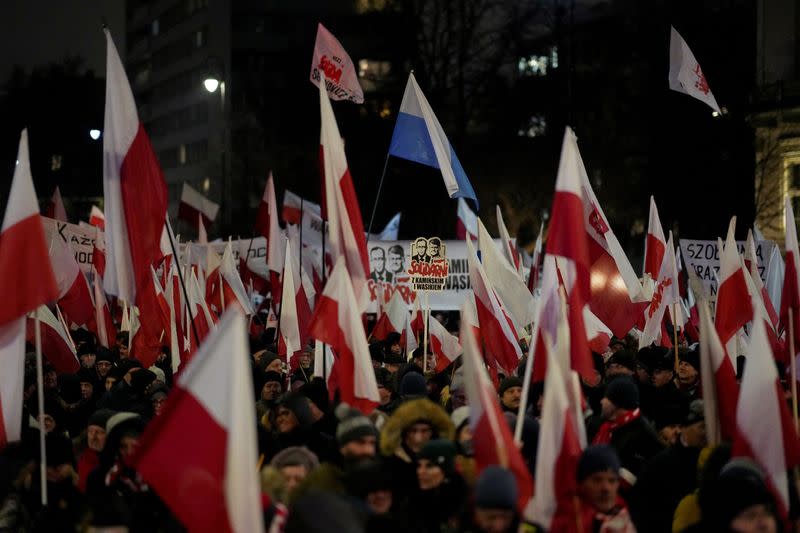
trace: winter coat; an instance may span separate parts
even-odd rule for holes
[[[459,518],[463,513],[468,493],[466,483],[460,475],[455,474],[451,476],[438,487],[428,490],[422,490],[417,486],[411,493],[408,499],[407,512],[410,523],[409,531],[417,533],[437,533],[459,531]]]
[[[639,417],[626,424],[614,429],[610,444],[616,451],[620,459],[621,466],[638,478],[647,462],[664,448],[663,444],[649,422],[644,417]]]
[[[682,498],[694,490],[697,484],[697,464],[700,448],[686,448],[679,439],[677,443],[654,456],[646,465],[631,493],[630,502],[634,520],[639,530],[657,533],[667,533],[671,531],[672,521],[675,511]]]

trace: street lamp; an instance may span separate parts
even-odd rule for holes
[[[220,81],[216,78],[210,77],[204,80],[203,84],[206,90],[210,93],[216,92],[220,85]]]
[[[91,139],[95,141],[99,139],[101,135],[101,131],[97,129],[90,129],[89,131],[89,135]]]

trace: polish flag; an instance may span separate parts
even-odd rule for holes
[[[583,315],[583,310],[590,294],[590,242],[595,242],[595,250],[605,251],[591,238],[587,238],[587,230],[578,222],[585,219],[587,201],[591,202],[593,198],[580,154],[575,134],[567,126],[562,147],[556,183],[546,249],[547,256],[553,256],[553,262],[545,262],[543,277],[549,278],[547,295],[543,291],[540,304],[540,318],[547,308],[558,309],[557,298],[558,284],[563,285],[567,298],[570,338],[570,367],[584,377],[589,378],[594,370],[588,345]],[[592,306],[591,311],[616,334],[615,325],[609,318],[618,323],[617,318]],[[590,220],[603,221],[602,214],[596,210],[594,214],[589,215]],[[630,303],[625,292],[626,305]],[[629,330],[628,326],[622,336]]]
[[[169,311],[169,324],[165,331],[169,333],[171,361],[171,367],[174,373],[177,372],[180,365],[184,358],[185,346],[183,330],[181,321],[182,301],[177,270],[173,263],[167,276],[164,291],[164,295]]]
[[[380,341],[385,340],[390,333],[396,333],[403,334],[409,317],[408,307],[399,291],[394,291],[390,300],[373,329],[371,336],[374,339]]]
[[[323,158],[325,185],[325,198],[331,256],[335,260],[340,256],[345,257],[347,267],[359,309],[363,311],[369,303],[370,299],[367,280],[370,270],[362,217],[352,179],[345,156],[344,147],[327,93],[324,89],[324,84],[320,83],[321,135],[321,151]]]
[[[736,433],[731,455],[749,457],[761,465],[765,471],[769,487],[775,496],[782,519],[787,520],[789,508],[789,485],[788,472],[800,463],[800,447],[797,434],[791,418],[773,359],[765,327],[766,317],[761,316],[759,309],[755,306],[749,354],[745,372],[741,382],[738,405],[736,412]]]
[[[611,329],[615,336],[623,338],[639,320],[644,309],[648,304],[642,285],[616,237],[593,191],[583,163],[577,150],[577,144],[573,140],[576,157],[574,170],[581,183],[583,205],[582,209],[585,231],[587,235],[590,279],[591,296],[588,302],[593,312]]]
[[[544,226],[542,222],[539,233],[535,242],[533,253],[531,259],[531,263],[528,281],[528,287],[530,294],[534,294],[538,285],[540,277],[540,271],[542,259],[542,248],[543,250],[542,242],[544,230]]]
[[[215,203],[204,196],[198,191],[185,182],[183,184],[178,214],[178,218],[186,222],[193,227],[199,227],[199,220],[206,226],[210,226],[216,218],[219,211],[219,204]]]
[[[380,399],[360,311],[350,279],[345,257],[339,256],[311,319],[310,333],[312,337],[331,346],[338,356],[333,371],[337,373],[341,400],[367,414],[371,413],[379,403]]]
[[[532,295],[528,290],[518,271],[513,266],[501,253],[480,219],[478,219],[478,243],[481,253],[481,262],[487,277],[505,307],[517,323],[524,326],[532,323],[535,318],[535,303]],[[502,234],[501,239],[505,240]]]
[[[662,338],[663,323],[668,310],[674,325],[681,322],[673,316],[680,299],[678,288],[677,270],[673,242],[671,231],[660,267],[652,299],[645,311],[645,326],[639,338],[639,350],[663,339]]]
[[[435,373],[441,372],[451,364],[462,354],[463,350],[458,338],[448,332],[440,322],[434,318],[429,321],[429,329],[431,348],[432,353],[436,356],[436,364]]]
[[[34,189],[30,168],[27,131],[23,130],[21,134],[16,165],[0,234],[0,292],[4,299],[4,305],[0,306],[0,360],[3,370],[0,374],[0,450],[8,443],[19,440],[21,436],[25,351],[26,313],[58,298],[59,290],[49,259],[36,193]]]
[[[42,353],[53,366],[58,374],[74,374],[80,369],[80,363],[68,334],[61,323],[46,306],[42,305],[36,310],[28,314],[26,325],[26,341],[33,345],[35,341],[35,321],[37,312],[39,317],[42,348]]]
[[[161,317],[162,312],[158,297],[160,290],[158,279],[152,275],[152,266],[150,267],[151,273],[146,284],[142,286],[142,290],[137,295],[138,302],[136,306],[137,312],[131,311],[132,330],[130,340],[132,356],[141,362],[144,368],[148,368],[153,365],[161,352],[163,334],[165,330],[163,321]],[[133,327],[133,322],[138,322],[138,329]]]
[[[106,253],[104,233],[98,229],[95,231],[95,238],[93,244],[92,263],[96,272],[102,280],[104,276],[106,267]]]
[[[478,217],[469,207],[465,199],[460,197],[459,196],[457,204],[456,238],[459,240],[465,240],[468,234],[472,240],[477,240],[478,236]]]
[[[516,334],[516,328],[510,317],[501,304],[481,264],[478,259],[470,239],[466,239],[467,257],[471,284],[475,298],[478,319],[487,354],[487,362],[492,372],[498,367],[502,369],[506,375],[511,375],[517,367],[522,354]]]
[[[786,332],[787,346],[789,343],[790,322],[793,328],[795,352],[800,351],[800,277],[800,252],[798,248],[798,243],[794,212],[789,196],[785,200],[785,226],[786,230],[785,241],[785,265],[784,278],[780,301],[780,321]],[[789,319],[789,312],[790,308],[792,313],[792,320]],[[797,353],[791,355],[796,357]]]
[[[577,497],[576,468],[582,451],[581,439],[575,429],[578,422],[575,418],[575,412],[571,403],[563,368],[558,360],[568,360],[570,356],[565,343],[559,343],[558,349],[560,353],[556,355],[548,334],[545,340],[546,347],[544,353],[548,360],[544,386],[543,410],[540,422],[541,429],[536,460],[536,476],[534,490],[536,496],[525,511],[525,517],[549,529],[553,526],[553,519],[557,514],[574,512],[574,502]]]
[[[420,303],[421,298],[417,293],[414,300],[410,318],[410,327],[415,336],[423,335],[424,330],[424,314],[421,308]]]
[[[246,290],[237,270],[232,251],[232,247],[230,239],[224,251],[219,269],[221,284],[221,288],[224,301],[224,309],[226,310],[232,305],[236,305],[245,316],[253,315],[254,311],[251,303],[247,295]]]
[[[105,217],[103,212],[98,206],[92,205],[90,215],[89,224],[99,228],[101,231],[105,231]]]
[[[46,210],[45,216],[64,222],[68,222],[66,213],[59,187],[56,186],[50,202]]]
[[[50,244],[49,255],[59,288],[58,304],[70,322],[80,325],[89,323],[94,315],[94,306],[87,281],[78,264],[68,243],[64,242],[58,235],[54,234]]]
[[[602,354],[606,352],[613,334],[610,329],[597,318],[588,307],[584,307],[583,313],[587,339],[591,351],[597,353]]]
[[[285,261],[283,255],[285,246],[282,239],[278,220],[277,204],[272,173],[270,172],[258,211],[255,231],[267,239],[267,249],[266,260],[270,275],[270,281],[274,304],[280,303],[280,276]]]
[[[752,230],[749,230],[745,248],[745,253],[744,257],[745,269],[748,270],[764,305],[765,314],[768,318],[773,331],[779,326],[779,318],[772,301],[762,280],[759,270],[760,264],[757,255],[755,241]]]
[[[295,269],[292,264],[293,256],[290,240],[287,239],[284,257],[285,261],[283,278],[281,315],[279,336],[278,354],[287,359],[303,349],[304,345],[301,335],[300,321],[298,309],[298,288],[302,290],[302,282],[295,277]],[[308,312],[308,303],[306,299],[306,312]]]
[[[215,531],[235,533],[249,533],[264,530],[257,462],[258,458],[253,392],[245,318],[235,311],[229,311],[223,317],[217,329],[201,347],[197,354],[178,377],[161,414],[148,425],[131,460],[133,466],[189,531]],[[185,439],[189,435],[202,435],[201,439]]]
[[[473,437],[474,453],[478,474],[488,466],[499,465],[510,470],[516,478],[518,489],[518,509],[522,511],[533,495],[533,483],[528,469],[514,441],[510,430],[501,412],[496,392],[486,372],[477,343],[469,324],[476,320],[469,305],[464,304],[461,311],[462,318],[460,336],[463,349],[464,379],[467,402],[470,407],[469,425]]]
[[[712,93],[699,64],[687,44],[675,28],[671,26],[669,85],[670,89],[689,95],[703,102],[719,114],[720,109]]]
[[[657,280],[660,271],[663,258],[665,254],[667,245],[661,224],[656,204],[653,196],[651,195],[648,228],[645,243],[645,255],[643,273],[649,276],[651,280]]]
[[[100,277],[96,273],[93,284],[95,312],[92,331],[97,335],[100,345],[109,349],[116,345],[116,330],[113,323],[110,311],[101,283]]]
[[[736,350],[736,333],[748,322],[752,320],[753,310],[745,279],[743,266],[734,237],[736,217],[733,217],[730,222],[725,244],[720,254],[719,287],[717,296],[715,324],[721,341],[726,348],[726,352],[734,365],[738,354]]]
[[[726,355],[725,350],[712,320],[708,304],[704,299],[697,302],[700,320],[700,351],[701,373],[703,395],[706,400],[706,423],[709,440],[709,444],[718,443],[722,440],[732,440],[736,431],[736,411],[739,393],[739,386],[736,381],[735,363]]]
[[[163,288],[154,269],[151,269],[153,281],[156,293],[164,334],[164,342],[169,341],[172,368],[173,372],[177,371],[180,361],[181,350],[178,338],[177,329],[171,302],[171,294],[167,294]]]
[[[187,312],[184,329],[189,340],[189,347],[186,354],[186,360],[182,361],[185,365],[193,356],[198,348],[197,340],[202,343],[216,323],[203,296],[200,285],[194,272],[190,272],[186,280],[188,284],[187,289],[189,302],[188,306],[191,313],[191,317]],[[197,339],[195,339],[195,331],[197,334]]]
[[[332,369],[335,360],[335,356],[332,351],[330,345],[315,340],[314,363],[313,376],[326,378],[326,385],[329,390],[329,395],[332,400],[334,396],[335,388],[331,383]]]
[[[762,295],[750,273],[746,266],[743,269],[745,280],[752,304],[754,308],[758,307],[758,315],[764,318],[764,323],[767,336],[772,352],[775,357],[776,361],[779,361],[785,365],[789,365],[788,351],[783,340],[779,338],[778,332],[770,321]]]
[[[281,216],[285,224],[301,225],[302,215],[304,211],[308,211],[314,214],[318,217],[321,217],[321,210],[320,205],[303,198],[287,189],[284,193]],[[261,215],[261,211],[259,211],[259,218]],[[262,198],[262,206],[264,201]]]
[[[507,260],[519,274],[520,278],[522,278],[522,263],[520,255],[516,245],[512,239],[505,224],[500,206],[496,204],[496,210],[497,222],[501,240],[503,245],[502,249]]]
[[[167,188],[155,154],[137,114],[136,107],[126,73],[109,32],[105,29],[107,44],[106,102],[103,136],[104,168],[104,207],[109,213],[106,220],[107,261],[104,288],[106,292],[130,302],[138,302],[137,294],[150,281],[150,266],[161,258],[160,242],[167,211]]]

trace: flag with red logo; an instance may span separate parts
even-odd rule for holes
[[[677,270],[672,235],[671,231],[662,261],[651,301],[644,313],[646,322],[639,339],[639,349],[643,348],[661,340],[664,320],[668,309],[674,325],[680,322],[675,318],[676,308],[680,300],[678,288]]]
[[[670,89],[689,95],[703,102],[719,114],[720,109],[717,103],[699,64],[685,41],[675,28],[671,26],[670,43],[670,58],[669,85]]]
[[[321,76],[323,78],[329,97],[335,100],[348,100],[360,105],[364,101],[364,97],[353,62],[338,40],[320,22],[318,26],[311,67],[310,80],[315,86],[319,86]]]
[[[649,276],[651,280],[657,280],[661,267],[667,244],[665,238],[654,197],[651,195],[648,228],[645,243],[645,256],[643,273]]]
[[[34,346],[35,340],[35,319],[37,312],[40,322],[40,329],[42,353],[59,374],[74,374],[80,369],[80,362],[77,356],[76,351],[67,331],[47,306],[43,305],[28,315],[26,326],[26,341]]]

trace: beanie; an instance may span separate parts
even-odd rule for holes
[[[634,410],[639,407],[639,394],[638,387],[630,376],[619,376],[611,380],[607,387],[605,397],[618,408]]]
[[[283,397],[283,399],[278,403],[291,411],[295,416],[300,426],[305,427],[309,426],[313,423],[313,419],[307,397],[296,392],[292,392]]]
[[[145,369],[141,369],[131,374],[131,388],[136,391],[143,393],[148,386],[154,381],[156,380],[156,374],[149,370]]]
[[[274,371],[268,371],[263,374],[263,384],[271,382],[277,382],[281,384],[281,389],[283,389],[284,379],[282,374]]]
[[[499,395],[502,396],[509,388],[516,387],[522,387],[522,381],[519,377],[515,376],[510,376],[504,379],[503,379],[499,386]]]
[[[703,518],[708,517],[709,524],[720,530],[728,530],[730,523],[737,515],[750,506],[761,504],[774,508],[775,501],[766,484],[763,471],[757,464],[746,458],[735,458],[728,462],[721,470],[719,476],[713,483],[713,489],[708,492],[708,500],[701,500]]]
[[[166,376],[164,371],[160,368],[154,365],[148,368],[148,370],[149,370],[155,374],[156,378],[156,380],[163,382],[161,383],[166,383]]]
[[[289,466],[304,466],[309,473],[319,465],[319,461],[316,455],[305,446],[290,446],[277,453],[271,460],[270,465],[278,469]]]
[[[384,490],[389,491],[393,491],[394,483],[390,470],[382,459],[378,458],[373,458],[360,461],[349,468],[346,473],[345,478],[345,483],[350,493],[359,498],[364,499],[371,493]]]
[[[113,363],[113,355],[111,351],[105,347],[99,346],[96,352],[96,363],[101,361],[105,361]]]
[[[577,481],[582,481],[593,474],[600,472],[611,471],[617,474],[621,467],[619,458],[614,449],[608,445],[593,445],[586,448],[581,455],[577,467]]]
[[[700,372],[700,359],[698,350],[692,350],[688,351],[679,351],[679,362],[685,362],[695,368],[696,371]]]
[[[365,416],[359,411],[351,407],[345,403],[340,403],[335,410],[335,414],[339,422],[336,431],[336,437],[339,447],[343,447],[350,442],[368,436],[373,436],[377,438],[377,431],[371,420]]]
[[[433,439],[426,443],[417,455],[417,460],[426,459],[440,467],[444,473],[446,477],[452,476],[455,471],[455,465],[456,447],[452,441],[444,439]]]
[[[424,397],[427,393],[427,385],[424,376],[416,372],[408,372],[401,380],[399,393],[401,397],[406,398]]]
[[[477,479],[474,491],[475,505],[478,508],[489,509],[504,509],[511,510],[515,509],[517,504],[518,490],[516,481],[513,474],[507,469],[496,465],[492,465],[485,468],[481,473]]]
[[[321,412],[327,412],[329,407],[329,398],[327,388],[323,379],[314,378],[299,389],[299,393],[302,394],[312,402]]]
[[[88,419],[87,426],[97,426],[103,428],[105,431],[108,420],[115,414],[115,411],[108,409],[99,409],[92,414]]]
[[[455,428],[457,434],[460,429],[463,425],[469,422],[469,418],[470,410],[469,406],[461,406],[454,410],[451,415],[451,419]]]
[[[619,365],[632,371],[635,372],[636,368],[636,356],[632,351],[622,350],[612,354],[606,362],[606,367],[607,367],[613,364]]]
[[[77,351],[76,356],[80,357],[84,355],[96,355],[94,345],[87,343],[80,345]]]
[[[688,426],[704,420],[705,413],[704,410],[704,403],[702,399],[697,399],[692,401],[689,405],[689,409],[684,418],[682,426]]]

